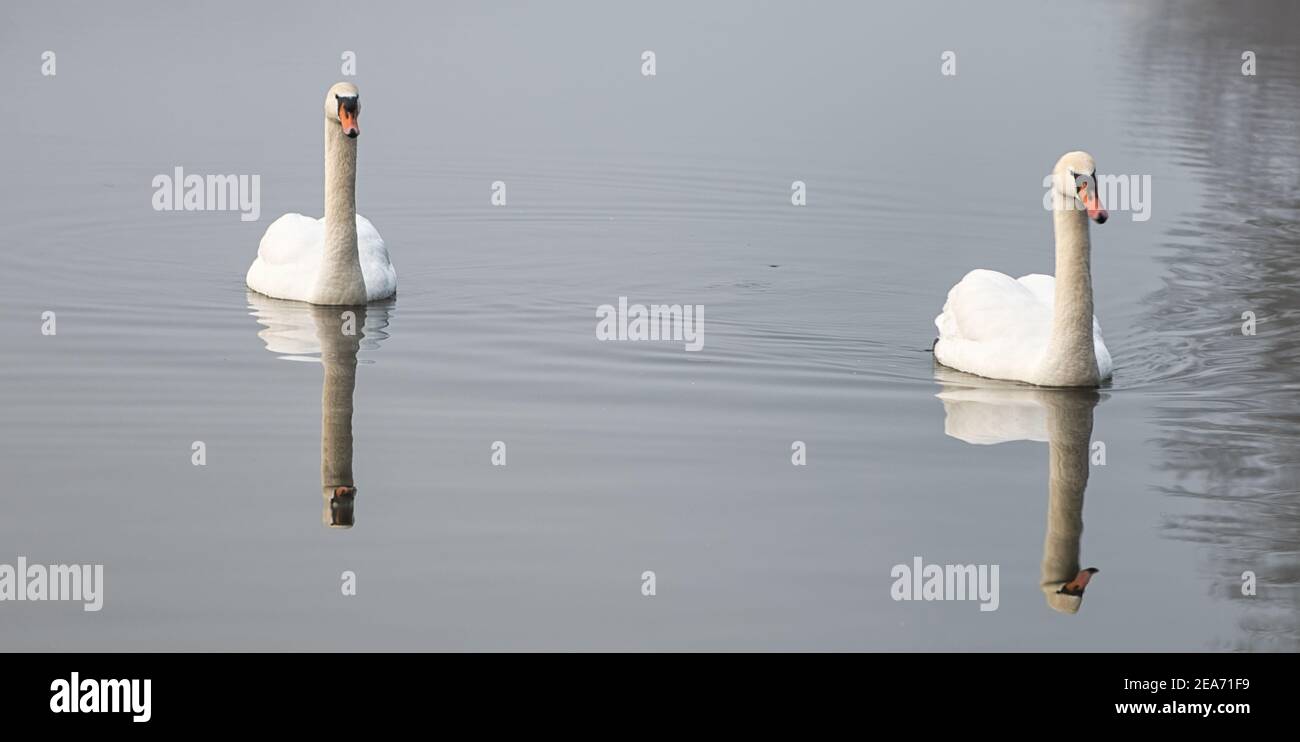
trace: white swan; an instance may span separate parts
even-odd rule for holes
[[[938,363],[984,377],[1022,381],[1037,385],[1066,387],[1093,386],[1110,377],[1114,368],[1093,311],[1088,217],[1101,224],[1108,218],[1097,193],[1094,159],[1087,152],[1075,151],[1063,155],[1053,170],[1056,277],[1034,274],[1015,279],[1003,273],[981,269],[972,271],[950,290],[942,313],[934,320],[940,334],[933,349]]]
[[[396,293],[396,274],[382,238],[369,220],[355,213],[356,141],[359,134],[359,94],[355,85],[341,81],[330,88],[325,101],[325,216],[318,220],[295,213],[284,214],[268,227],[259,245],[258,255],[246,275],[247,287],[267,296],[324,305],[356,305],[391,297]]]

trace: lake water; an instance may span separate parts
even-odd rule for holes
[[[7,143],[0,203],[6,234],[0,254],[0,466],[6,483],[0,561],[104,564],[104,610],[91,614],[75,603],[0,603],[0,650],[361,649],[1297,650],[1300,641],[1300,404],[1300,7],[1290,3],[951,3],[410,5],[312,4],[311,11],[235,1],[201,14],[189,6],[8,5],[0,13],[0,105]],[[1117,210],[1092,232],[1097,311],[1118,372],[1100,393],[1033,390],[943,372],[929,353],[945,292],[971,268],[1051,273],[1053,240],[1041,180],[1064,151],[1087,148],[1103,173],[1151,175],[1150,219]],[[351,50],[363,103],[357,206],[384,234],[400,279],[398,296],[359,315],[360,336],[342,337],[337,313],[257,297],[242,284],[264,228],[282,212],[322,213],[321,102]],[[244,223],[235,212],[155,212],[151,180],[180,166],[188,173],[259,174],[261,219]],[[704,305],[704,349],[668,342],[597,342],[595,307],[619,301]],[[891,569],[918,556],[926,563],[999,565],[998,610],[972,601],[893,601]],[[1100,568],[1076,613],[1054,609],[1038,584],[1068,561]],[[331,502],[329,486],[352,481],[356,500]],[[973,444],[992,429],[1030,440]],[[57,75],[40,74],[44,50],[57,53]],[[791,205],[794,180],[806,183],[807,206]],[[642,51],[655,51],[656,76],[642,76]],[[956,52],[956,76],[941,75],[943,52]],[[507,205],[491,205],[493,182],[506,183]],[[1256,52],[1257,75],[1242,75],[1244,50]],[[492,466],[493,442],[506,444],[507,466]],[[806,444],[807,466],[792,466],[793,442]],[[43,312],[55,312],[57,335],[42,335]],[[1256,595],[1241,594],[1244,571],[1256,573]],[[204,442],[207,465],[192,465],[193,442]],[[343,572],[355,573],[356,596],[342,595]],[[655,572],[656,595],[642,595],[644,571]]]

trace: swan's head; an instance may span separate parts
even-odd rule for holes
[[[332,86],[327,94],[324,107],[327,120],[338,123],[346,136],[354,139],[359,136],[359,117],[360,113],[359,92],[354,84],[346,82],[339,82]]]
[[[1108,219],[1108,213],[1101,203],[1097,182],[1095,161],[1091,155],[1083,151],[1073,151],[1063,155],[1057,163],[1053,171],[1055,187],[1059,198],[1058,203],[1068,204],[1067,208],[1086,210],[1089,217],[1101,225]]]

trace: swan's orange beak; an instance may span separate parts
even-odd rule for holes
[[[1080,188],[1080,197],[1085,204],[1088,216],[1090,218],[1099,224],[1105,223],[1108,218],[1108,213],[1101,203],[1099,196],[1096,192],[1096,187],[1089,188],[1089,183],[1085,181]]]
[[[339,116],[343,132],[348,138],[355,138],[359,136],[359,129],[358,118],[356,113],[349,111],[344,107],[340,105]]]

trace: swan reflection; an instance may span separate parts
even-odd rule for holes
[[[1083,501],[1089,475],[1089,460],[1094,408],[1105,397],[1093,389],[1038,388],[994,381],[937,366],[935,372],[942,391],[936,395],[945,405],[945,434],[972,444],[987,445],[1020,440],[1048,442],[1049,453],[1048,477],[1049,501],[1040,584],[1050,608],[1063,613],[1077,613],[1086,587],[1096,568],[1080,569],[1080,551],[1083,526]]]
[[[250,291],[247,296],[251,313],[263,328],[258,333],[268,350],[287,360],[319,362],[323,368],[321,442],[321,487],[324,500],[323,521],[328,527],[349,528],[354,525],[354,506],[357,488],[353,472],[353,436],[352,431],[353,403],[359,350],[375,350],[386,337],[391,305],[319,306],[270,298]]]

